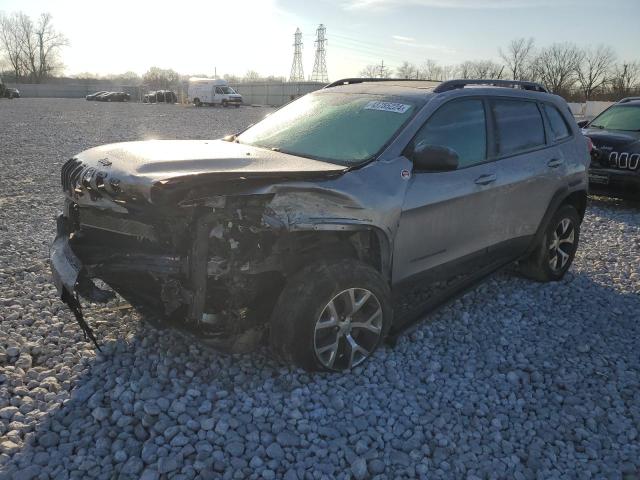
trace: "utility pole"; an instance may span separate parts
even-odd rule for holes
[[[326,27],[322,24],[320,24],[316,31],[317,35],[315,43],[316,47],[315,58],[311,81],[324,82],[328,82],[328,78],[326,62],[326,45],[328,42],[326,36]]]
[[[384,71],[385,73],[384,66],[384,60],[381,60],[381,64],[379,66],[379,73],[378,77],[380,78],[384,78]]]
[[[289,81],[293,82],[300,81],[304,81],[304,77],[302,59],[302,33],[299,28],[297,28],[294,37],[294,54]]]

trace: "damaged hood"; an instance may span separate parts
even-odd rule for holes
[[[338,175],[348,169],[344,166],[220,140],[151,140],[110,144],[84,151],[65,164],[62,169],[62,185],[66,192],[77,199],[85,193],[90,193],[92,199],[103,194],[113,197],[143,197],[150,201],[152,187],[187,182],[196,178],[200,181],[242,180],[252,178],[299,179],[328,175]]]

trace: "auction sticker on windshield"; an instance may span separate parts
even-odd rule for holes
[[[365,109],[368,110],[375,110],[392,112],[402,114],[404,114],[411,106],[406,104],[389,102],[375,101],[371,101],[366,104]]]

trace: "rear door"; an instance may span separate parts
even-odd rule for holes
[[[394,284],[421,276],[428,271],[438,271],[437,281],[455,276],[461,269],[481,267],[486,258],[487,248],[493,243],[496,205],[494,184],[497,178],[496,164],[488,160],[488,123],[484,99],[474,97],[466,97],[453,100],[444,104],[430,117],[412,140],[413,144],[423,143],[451,148],[459,154],[459,168],[454,171],[433,173],[414,171],[407,190],[394,245],[393,274]]]
[[[572,149],[570,142],[552,140],[549,123],[545,119],[544,107],[534,100],[510,97],[496,97],[489,100],[494,136],[494,152],[498,174],[495,186],[497,204],[496,211],[497,220],[494,226],[494,251],[506,257],[518,255],[524,251],[538,228],[554,194],[561,188],[566,177],[566,156],[563,145]]]

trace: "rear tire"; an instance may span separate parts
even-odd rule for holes
[[[520,264],[520,270],[523,275],[531,279],[541,282],[559,281],[563,278],[571,265],[578,247],[581,221],[577,210],[572,205],[562,205],[553,216],[540,242],[530,256]]]
[[[195,98],[194,101],[194,105],[197,107],[201,107],[202,105],[202,104],[199,98]]]
[[[269,342],[274,353],[283,360],[291,362],[309,371],[346,371],[365,361],[377,348],[388,332],[392,322],[392,310],[389,284],[378,271],[363,263],[349,259],[322,261],[308,266],[289,278],[279,297],[272,314]]]

